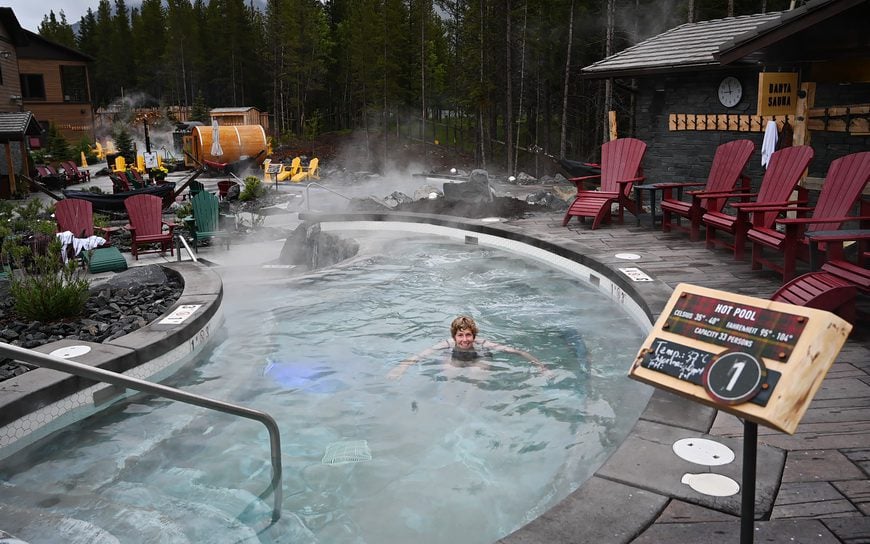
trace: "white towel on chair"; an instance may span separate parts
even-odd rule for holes
[[[761,164],[763,168],[766,168],[770,160],[770,158],[776,149],[778,138],[778,131],[776,121],[771,120],[766,124],[761,152]]]
[[[61,255],[64,263],[68,262],[68,255],[67,248],[72,245],[74,256],[78,256],[82,250],[88,250],[96,248],[105,244],[107,242],[104,238],[93,235],[87,238],[75,238],[72,232],[68,231],[55,234],[61,243]]]

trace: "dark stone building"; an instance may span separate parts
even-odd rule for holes
[[[795,10],[683,24],[582,69],[583,78],[613,78],[635,90],[634,136],[647,142],[649,147],[643,164],[648,183],[705,180],[717,145],[744,137],[756,142],[756,149],[747,170],[756,186],[762,178],[761,151],[764,125],[769,117],[758,117],[759,79],[762,73],[796,73],[798,89],[810,83],[806,116],[776,115],[778,125],[787,119],[796,137],[804,129],[816,155],[810,167],[810,177],[823,178],[831,161],[846,154],[870,150],[870,34],[865,30],[870,17],[870,0],[813,0]],[[718,116],[718,123],[710,116]]]

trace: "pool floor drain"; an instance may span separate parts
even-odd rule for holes
[[[321,462],[325,465],[337,465],[365,461],[369,461],[372,459],[370,450],[366,440],[360,440],[356,441],[342,441],[329,444],[323,457]]]

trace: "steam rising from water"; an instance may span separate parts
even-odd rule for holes
[[[146,151],[144,128],[143,122],[136,120],[136,108],[154,107],[157,102],[153,97],[141,92],[133,92],[120,97],[102,110],[107,115],[101,116],[101,121],[96,128],[97,140],[104,141],[108,139],[113,140],[115,134],[123,128],[128,132],[133,140],[139,154]],[[174,156],[172,132],[175,128],[172,122],[161,116],[157,118],[148,120],[148,129],[152,152],[156,152],[164,157],[168,156],[167,151]]]

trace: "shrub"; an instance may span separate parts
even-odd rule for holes
[[[93,213],[93,220],[94,226],[101,227],[109,227],[109,217],[110,216],[98,213]]]
[[[4,241],[4,253],[13,255],[21,272],[10,277],[10,290],[15,311],[20,316],[32,320],[49,321],[76,316],[80,314],[89,296],[89,281],[80,276],[76,259],[71,259],[64,265],[59,257],[62,244],[56,238],[49,244],[47,253],[33,254],[30,265],[25,267],[23,256],[30,250],[23,246],[8,251]]]
[[[187,201],[178,205],[175,210],[175,215],[178,220],[182,220],[193,215],[193,207],[191,201]]]
[[[130,134],[122,125],[113,135],[114,143],[118,154],[122,155],[125,159],[126,163],[131,164],[135,162],[136,158],[135,144]]]
[[[46,164],[46,157],[47,153],[43,150],[34,150],[30,152],[31,162],[35,164]]]
[[[73,149],[54,124],[51,124],[47,132],[47,154],[51,156],[54,160],[66,160],[75,158],[74,154],[78,152]]]
[[[239,198],[242,201],[248,201],[260,198],[266,194],[267,190],[260,179],[254,176],[249,176],[244,179],[245,184],[244,188],[241,192]]]
[[[23,205],[6,209],[0,212],[0,217],[6,216],[7,226],[16,234],[28,234],[37,233],[53,235],[56,231],[56,226],[54,222],[49,219],[43,208],[43,204],[37,199],[27,200]]]
[[[78,154],[75,160],[78,162],[81,158],[81,153],[84,153],[86,160],[90,163],[96,162],[97,158],[96,154],[91,146],[91,143],[88,137],[83,137],[78,143],[75,150]]]

